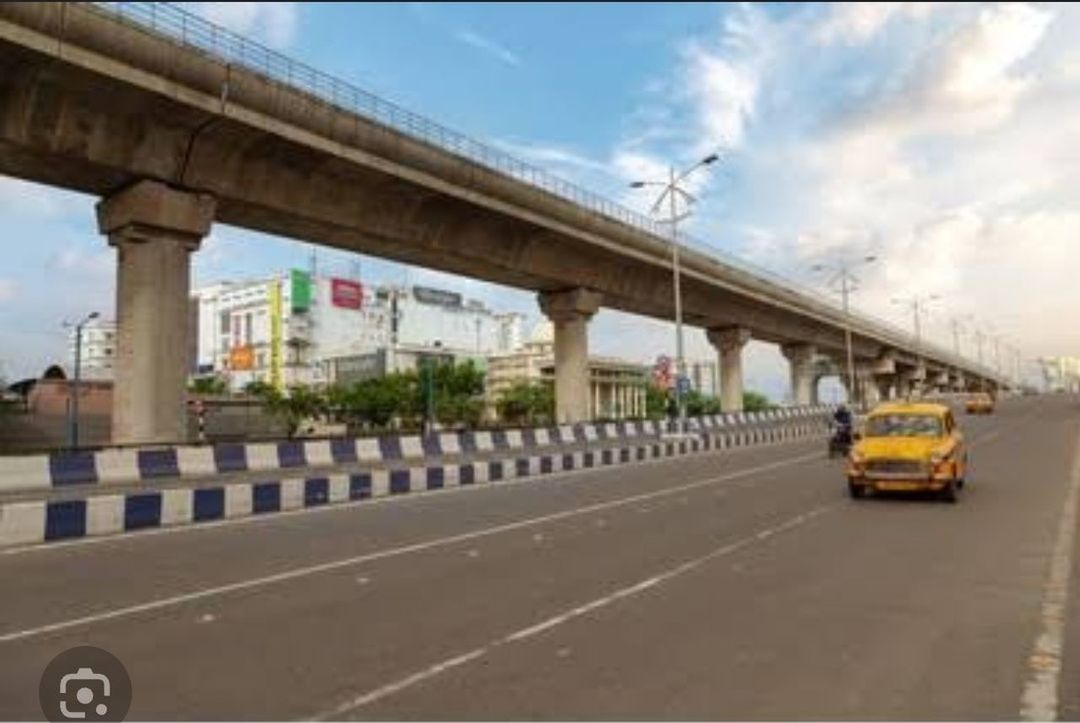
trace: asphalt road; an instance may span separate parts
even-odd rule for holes
[[[1027,682],[1056,663],[1030,659],[1034,644],[1047,629],[1045,595],[1078,453],[1080,400],[1052,397],[1012,401],[992,417],[960,417],[971,442],[971,477],[956,506],[924,498],[847,499],[841,462],[825,459],[823,442],[790,444],[377,501],[172,531],[0,552],[0,719],[39,719],[38,678],[53,656],[76,645],[102,646],[124,662],[134,685],[130,719],[822,719],[1017,719]],[[1080,569],[1071,578],[1057,707],[1065,717],[1080,718]]]

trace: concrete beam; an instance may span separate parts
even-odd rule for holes
[[[589,416],[588,334],[586,325],[599,308],[602,295],[586,289],[577,288],[559,292],[545,292],[540,294],[538,299],[541,310],[552,322],[554,327],[554,348],[556,415],[559,425],[587,421]]]
[[[258,72],[113,19],[87,4],[0,3],[0,172],[103,196],[145,177],[210,192],[218,199],[217,221],[537,291],[579,287],[603,292],[605,306],[664,319],[672,318],[670,249],[662,239],[635,227],[620,212],[602,213],[413,137],[296,88],[267,80]],[[836,307],[767,277],[688,249],[682,259],[686,323],[709,328],[736,325],[751,329],[756,338],[777,342],[797,341],[841,351],[846,318]],[[908,342],[889,328],[855,318],[852,343],[857,358],[875,357],[883,346],[903,348]]]
[[[98,229],[117,250],[117,276],[116,291],[117,341],[114,374],[112,437],[115,444],[176,443],[186,441],[186,395],[188,315],[190,276],[190,256],[210,229],[216,201],[210,195],[176,190],[158,182],[140,181],[97,204]]]

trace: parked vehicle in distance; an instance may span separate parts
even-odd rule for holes
[[[994,398],[989,394],[985,392],[978,392],[968,397],[965,403],[965,409],[967,414],[990,414],[994,412],[995,405]]]
[[[860,439],[854,445],[849,456],[847,473],[849,494],[854,498],[863,497],[866,493],[878,491],[933,492],[950,502],[956,501],[958,491],[963,487],[967,468],[967,449],[963,435],[949,408],[943,404],[927,403],[892,402],[879,405],[869,413]]]

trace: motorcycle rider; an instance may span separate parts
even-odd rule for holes
[[[840,404],[834,413],[833,419],[836,426],[835,435],[838,441],[842,441],[846,444],[850,444],[852,437],[852,430],[853,420],[851,412],[845,404]]]

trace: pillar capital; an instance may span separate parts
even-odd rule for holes
[[[569,290],[559,291],[543,291],[538,294],[538,300],[542,313],[553,322],[568,322],[581,319],[588,320],[599,310],[602,298],[602,294],[583,288],[574,288]]]
[[[781,345],[780,349],[783,356],[785,356],[792,365],[807,365],[813,362],[816,353],[816,349],[814,345],[805,343],[790,343]]]
[[[119,240],[140,241],[171,239],[182,242],[189,250],[196,250],[201,240],[210,230],[216,209],[216,200],[211,194],[177,189],[157,181],[141,180],[102,200],[96,206],[99,231],[109,236],[109,243],[115,245]]]
[[[750,330],[743,327],[733,326],[727,327],[717,327],[707,329],[707,337],[709,342],[716,348],[722,352],[727,352],[741,349],[751,338],[751,334]]]
[[[872,363],[872,369],[874,374],[879,375],[890,375],[896,372],[895,352],[891,349],[887,349],[882,351],[876,359]]]

